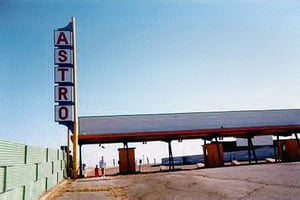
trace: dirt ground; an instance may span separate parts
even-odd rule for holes
[[[52,195],[51,199],[64,200],[78,200],[86,199],[90,200],[97,199],[147,199],[151,200],[156,199],[300,199],[300,161],[293,163],[283,163],[267,164],[249,165],[215,168],[209,168],[188,170],[188,166],[184,169],[170,172],[156,172],[127,175],[107,176],[104,178],[88,178],[80,179],[68,182],[54,198]]]

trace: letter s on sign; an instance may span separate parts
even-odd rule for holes
[[[55,48],[55,64],[72,64],[72,50],[68,49],[61,49],[57,48],[56,50]]]
[[[68,59],[67,55],[67,51],[63,49],[60,49],[58,53],[59,57],[58,60],[63,63],[67,61]]]

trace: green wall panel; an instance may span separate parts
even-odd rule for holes
[[[30,183],[30,184],[25,185],[25,200],[33,200],[39,197],[45,190],[45,179],[41,179],[35,182]]]
[[[58,160],[54,162],[55,164],[55,170],[54,171],[56,172],[61,170],[61,162],[62,161]]]
[[[63,151],[60,150],[59,152],[60,152],[59,160],[63,160],[64,159],[64,155]]]
[[[25,185],[25,194],[24,195],[26,200],[30,200],[35,199],[34,194],[32,191],[34,186],[33,187],[33,183],[32,183]]]
[[[43,178],[44,178],[52,174],[52,166],[51,162],[46,162],[48,163],[42,163],[40,166],[40,177]]]
[[[57,150],[52,149],[48,149],[48,162],[51,161],[56,161],[57,159]]]
[[[9,142],[0,140],[0,166],[6,166],[18,164],[24,164],[25,160],[25,145],[14,143]]]
[[[45,190],[46,189],[45,184],[45,178],[44,178],[42,179],[41,179],[33,183],[33,188],[32,192],[34,195],[32,196],[36,197],[40,196]]]
[[[28,154],[27,155],[27,164],[40,163],[46,162],[46,149],[36,147],[28,146],[27,149]]]
[[[5,193],[0,193],[0,200],[6,200],[6,198],[7,194]]]
[[[35,181],[36,177],[36,166],[32,164],[30,165],[18,165],[10,167],[7,168],[7,188],[5,189],[9,190],[17,188],[18,186],[22,186],[27,184],[28,183]]]
[[[58,173],[58,182],[61,182],[64,178],[64,173],[65,172],[61,171],[56,172]]]
[[[0,167],[0,194],[4,192],[4,188],[5,176],[5,167]]]
[[[56,180],[57,180],[56,176],[57,178],[56,172],[55,174],[48,176],[47,183],[47,190],[48,190],[55,186],[57,184]]]
[[[0,200],[33,200],[38,198],[43,192],[52,188],[64,179],[66,172],[65,174],[66,153],[59,150],[39,148],[0,140]]]
[[[0,200],[22,200],[23,198],[23,187],[19,187],[13,190],[11,190],[7,192],[0,194]]]

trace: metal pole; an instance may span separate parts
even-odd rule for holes
[[[249,137],[250,144],[252,151],[255,161],[256,165],[258,163],[256,154],[254,148],[252,141],[251,137],[250,139]]]
[[[174,160],[172,152],[171,139],[169,142],[168,140],[169,154],[169,168],[171,171],[171,167],[173,171],[174,169]]]
[[[77,75],[76,70],[77,72],[76,65],[76,32],[75,21],[75,17],[72,17],[72,35],[73,61],[73,80],[74,84],[73,89],[74,113],[73,111],[74,116],[73,131],[73,171],[74,179],[78,178],[78,126],[77,107]]]
[[[174,170],[174,160],[172,152],[171,140],[169,141],[168,142],[169,156],[169,170]]]
[[[126,147],[126,151],[127,165],[127,173],[130,173],[130,165],[129,161],[130,163],[129,156],[129,151],[128,144],[126,141],[125,149]]]
[[[251,164],[251,158],[250,145],[250,139],[248,136],[247,140],[248,138],[248,152],[249,164]]]
[[[80,143],[79,147],[80,155],[79,153],[80,158],[79,156],[80,160],[79,158],[80,162],[80,177],[82,178],[83,177],[82,168],[83,167],[82,164],[82,146]]]
[[[169,170],[171,170],[171,146],[170,141],[168,141],[168,145],[169,155]]]
[[[278,162],[280,158],[279,145],[279,136],[277,133],[277,146],[276,144],[277,148],[277,155],[278,157],[277,156],[278,160],[277,158]]]
[[[66,166],[67,172],[67,177],[70,177],[69,169],[70,167],[69,163],[70,161],[69,156],[70,146],[69,148],[70,142],[69,144],[70,136],[69,128],[67,128],[67,153],[66,151],[67,158],[67,162]]]
[[[278,158],[276,146],[276,142],[277,141],[273,140],[273,148],[274,150],[275,162],[279,161],[278,160]]]
[[[295,133],[295,137],[298,145],[299,150],[300,148],[300,143],[298,138],[297,133]]]

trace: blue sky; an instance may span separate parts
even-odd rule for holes
[[[43,147],[58,147],[65,143],[66,128],[54,123],[53,30],[65,26],[75,15],[77,26],[77,42],[79,115],[100,115],[205,111],[258,109],[299,108],[300,40],[300,24],[299,1],[203,1],[188,0],[184,1],[88,1],[0,1],[0,121],[0,138]],[[179,144],[177,154],[199,152],[186,148],[184,144]],[[109,155],[115,151],[116,146],[110,145],[111,149],[101,153]],[[136,145],[141,151],[148,152],[150,147]]]

